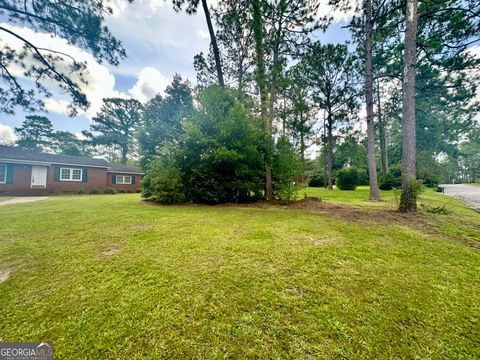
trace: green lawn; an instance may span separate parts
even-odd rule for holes
[[[12,197],[2,196],[0,196],[0,202],[5,201],[12,199]]]
[[[328,202],[301,209],[270,205],[228,206],[159,206],[142,202],[137,194],[50,197],[47,201],[0,208],[0,297],[0,341],[54,341],[57,359],[257,358],[326,359],[474,359],[480,356],[480,215],[456,202],[429,191],[423,195],[423,203],[432,206],[445,203],[452,213],[445,215],[423,213],[416,217],[393,213],[394,194],[383,194],[386,201],[374,204],[367,201],[368,189],[347,192],[306,189],[309,195],[321,196]]]

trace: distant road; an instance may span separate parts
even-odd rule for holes
[[[465,184],[443,184],[442,186],[445,190],[445,194],[454,197],[476,209],[478,211],[480,211],[480,186]]]

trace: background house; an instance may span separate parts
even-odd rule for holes
[[[36,152],[14,147],[0,145],[0,194],[17,195],[44,195],[48,194],[76,192],[81,189],[88,191],[95,189],[102,191],[108,188],[116,190],[135,191],[140,188],[140,183],[143,172],[138,168],[132,166],[111,164],[104,160],[79,156],[61,155]]]

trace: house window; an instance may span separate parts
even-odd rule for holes
[[[60,173],[60,180],[63,181],[82,181],[83,170],[82,169],[68,168],[61,168]]]
[[[0,182],[1,184],[5,184],[6,182],[6,178],[7,166],[2,164],[0,164]]]
[[[132,184],[132,178],[131,176],[117,175],[116,178],[116,184]]]

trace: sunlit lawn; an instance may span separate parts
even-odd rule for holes
[[[431,224],[432,230],[385,222],[357,222],[310,210],[287,209],[281,206],[158,206],[142,202],[137,194],[51,197],[43,202],[0,207],[0,272],[10,275],[0,286],[0,341],[54,341],[57,359],[258,358],[378,359],[382,358],[427,359],[480,358],[480,251],[461,240],[480,238],[480,215],[449,198],[450,215],[421,214],[423,221]],[[307,194],[331,201],[361,205],[356,211],[393,209],[394,196],[391,192],[382,194],[387,201],[373,205],[368,200],[368,188],[352,192],[329,191],[309,188]],[[436,206],[448,199],[429,191],[423,201]]]
[[[6,201],[12,199],[12,197],[2,196],[0,196],[0,202]]]

